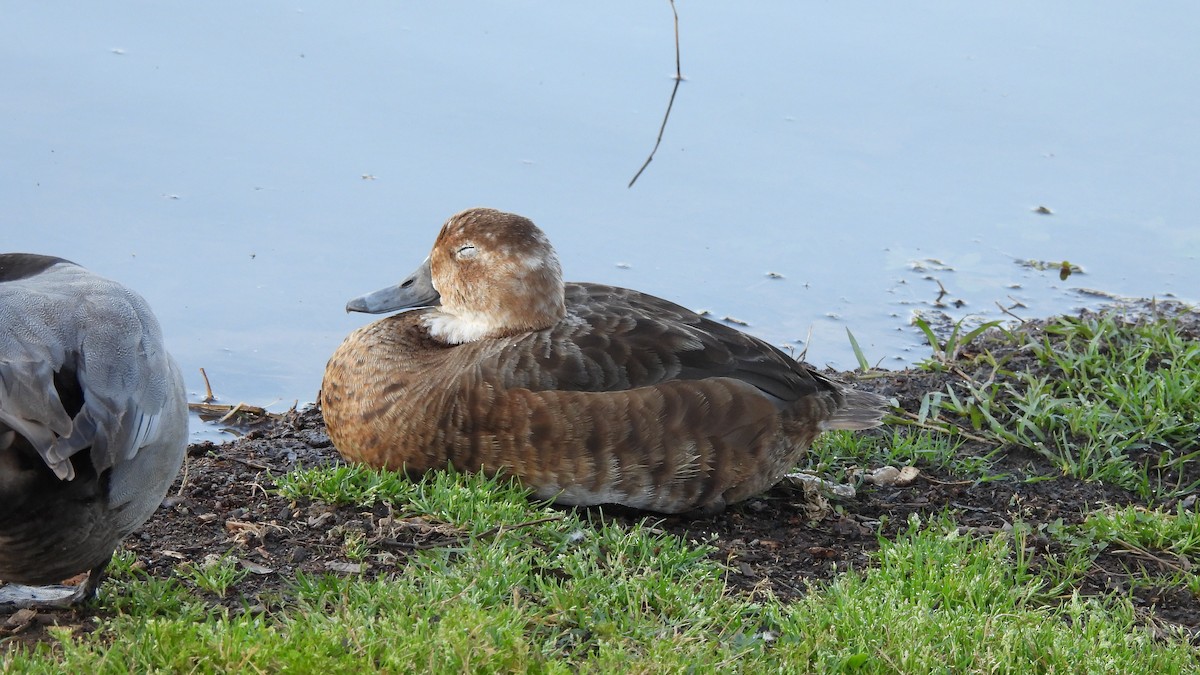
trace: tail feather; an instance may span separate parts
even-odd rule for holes
[[[860,430],[872,428],[881,424],[884,415],[891,404],[889,400],[875,393],[850,389],[841,389],[843,404],[827,419],[821,423],[821,429],[826,430]]]

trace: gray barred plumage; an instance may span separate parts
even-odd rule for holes
[[[0,254],[0,582],[47,585],[90,570],[88,581],[70,594],[15,591],[13,586],[0,587],[0,604],[67,604],[91,597],[117,544],[154,512],[178,472],[187,447],[187,410],[181,371],[163,347],[160,327],[145,300],[125,287],[60,258],[30,254]]]

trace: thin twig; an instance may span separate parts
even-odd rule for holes
[[[231,456],[227,458],[251,468],[268,471],[272,468],[265,464],[251,460]]]
[[[229,410],[230,411],[216,422],[218,423],[223,423],[230,419],[237,413],[242,410],[245,402],[240,402]]]
[[[963,510],[976,512],[985,513],[1002,517],[999,513],[992,509],[965,504],[955,501],[950,502],[950,506]]]
[[[1170,568],[1178,572],[1186,572],[1188,569],[1153,554],[1144,548],[1130,543],[1122,539],[1116,538],[1113,542],[1126,548],[1129,552],[1144,558],[1152,560],[1162,566]]]
[[[675,7],[674,0],[669,0],[674,18],[675,49],[676,53],[676,64],[677,68],[676,75],[676,80],[680,82],[683,78],[681,74],[679,36],[679,26],[678,15]]]
[[[677,69],[675,78],[675,83],[655,143],[651,152],[629,183],[627,187],[631,188],[653,159],[660,145],[671,110],[680,84],[683,80],[681,69],[679,41],[678,15],[673,0],[669,0],[674,17],[674,25]]]
[[[204,403],[210,403],[215,402],[216,398],[213,392],[208,378],[204,368],[202,367],[199,369],[205,383],[206,395],[204,399]]]
[[[189,476],[189,471],[190,459],[189,455],[185,452],[184,457],[181,481],[176,496],[182,496],[187,485]]]
[[[476,536],[476,538],[484,538],[501,534],[507,530],[512,530],[524,528],[544,523],[562,520],[562,515],[553,515],[530,521],[523,522],[509,527],[502,524],[485,531]]]
[[[961,378],[965,381],[969,383],[974,383],[975,381],[973,377],[965,373],[961,368],[955,366],[950,368],[949,367],[949,372]]]
[[[510,526],[498,525],[476,535],[465,534],[447,538],[434,542],[403,542],[393,538],[380,540],[381,544],[392,547],[405,549],[422,550],[453,546],[465,543],[473,539],[482,539],[499,535],[505,532],[549,522],[562,520],[562,515],[554,515]]]
[[[940,306],[942,299],[949,294],[947,290],[939,279],[935,278],[933,279],[937,285],[939,289],[939,293],[937,297],[934,302],[935,304]]]
[[[653,148],[650,154],[626,187],[631,188],[653,159],[657,150],[660,146],[664,131],[680,84],[683,80],[676,80],[675,84],[672,91],[665,115]]]
[[[807,352],[811,344],[814,327],[812,323],[810,323],[805,339],[804,346],[796,360],[802,362],[806,360]]]
[[[946,481],[932,478],[923,472],[920,477],[929,482],[940,485],[966,485],[975,483],[976,481],[972,480],[952,481]]]
[[[913,421],[906,424],[920,428],[943,433],[956,433],[970,440],[982,443],[989,443],[988,439],[969,433],[958,426],[947,423],[946,426],[939,426],[919,421],[918,415],[909,411],[902,411],[903,415],[895,416],[899,419],[905,417],[909,418]]]
[[[1002,313],[1012,317],[1018,321],[1022,324],[1026,323],[1028,321],[1017,315],[1010,310],[1013,308],[1007,308],[1002,305],[998,300],[995,303]]]

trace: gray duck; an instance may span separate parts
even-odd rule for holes
[[[180,469],[187,443],[187,406],[180,369],[164,348],[160,326],[144,299],[129,289],[59,257],[17,253],[0,255],[0,583],[0,606],[70,606],[93,598],[117,544],[153,514]],[[87,571],[87,579],[77,587],[47,586]]]

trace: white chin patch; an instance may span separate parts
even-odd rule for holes
[[[439,309],[426,314],[423,320],[431,336],[448,344],[459,344],[475,341],[488,336],[494,328],[489,322],[467,317],[445,313]]]

